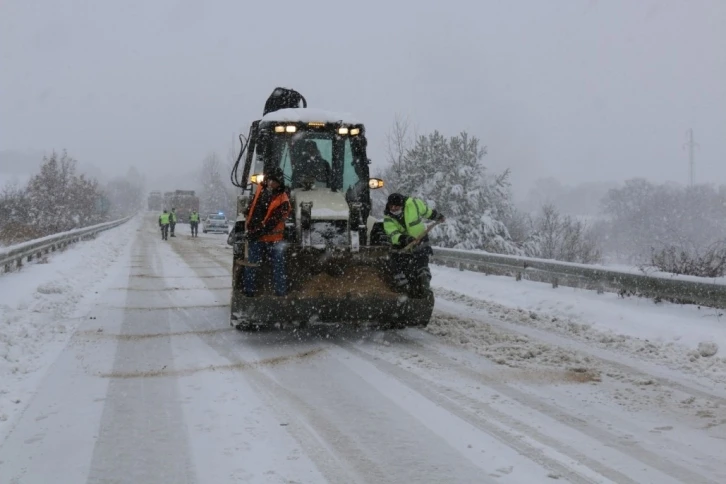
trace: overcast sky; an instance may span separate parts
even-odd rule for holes
[[[331,1],[147,0],[0,0],[0,150],[67,149],[77,160],[97,165],[111,175],[124,172],[131,163],[150,176],[191,170],[213,149],[224,155],[238,133],[260,116],[266,99],[276,85],[300,90],[313,107],[353,113],[367,124],[371,157],[378,166],[384,159],[384,136],[397,113],[409,117],[423,134],[435,128],[450,136],[466,129],[489,147],[485,163],[497,171],[511,166],[518,193],[538,177],[553,176],[564,183],[637,177],[688,182],[687,154],[683,147],[687,128],[693,128],[698,142],[696,180],[726,183],[726,1],[722,0],[400,0]]]

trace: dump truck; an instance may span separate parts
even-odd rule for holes
[[[164,208],[170,211],[174,207],[177,215],[177,223],[189,223],[190,215],[193,210],[199,212],[200,200],[196,195],[194,190],[176,190],[172,192],[164,192]]]
[[[236,218],[227,243],[233,247],[231,309],[230,324],[240,330],[253,330],[268,326],[302,326],[313,323],[357,324],[370,323],[382,328],[398,328],[427,325],[433,311],[434,297],[430,288],[412,294],[396,292],[390,255],[392,249],[380,222],[371,216],[371,191],[383,187],[383,179],[370,178],[365,125],[351,116],[308,107],[305,98],[294,90],[276,87],[265,105],[262,117],[252,123],[247,136],[239,135],[242,146],[231,174],[232,183],[239,188]],[[263,259],[256,270],[258,291],[254,297],[246,297],[243,290],[243,274],[247,266],[245,228],[248,208],[266,173],[275,168],[282,168],[292,209],[284,230],[284,250],[289,292],[281,297],[275,295],[272,286],[272,267]],[[300,172],[302,164],[299,157],[302,150],[311,148],[311,143],[329,166],[330,178],[323,182]]]

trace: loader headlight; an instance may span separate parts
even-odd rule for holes
[[[297,129],[296,126],[292,125],[288,125],[287,127],[286,125],[285,131],[288,133],[292,133],[296,132]]]
[[[383,187],[385,182],[381,179],[375,178],[370,178],[368,184],[370,189],[378,189]]]
[[[285,131],[285,127],[280,125],[276,126],[275,125],[274,131],[277,133],[281,133]]]
[[[252,183],[259,184],[264,180],[264,174],[253,174],[250,179]]]
[[[344,135],[348,134],[349,130],[347,127],[342,127],[338,129],[338,134],[343,135]]]
[[[360,128],[352,128],[350,131],[350,135],[354,136],[359,134],[360,132]]]

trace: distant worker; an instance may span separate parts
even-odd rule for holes
[[[199,219],[200,221],[199,215],[196,210],[192,210],[191,214],[190,215],[190,221],[191,231],[192,237],[198,237],[198,231]]]
[[[302,140],[295,144],[294,150],[295,154],[292,165],[292,188],[298,188],[303,186],[303,181],[307,178],[318,182],[322,182],[329,187],[331,182],[331,169],[329,164],[322,155],[319,150],[317,143],[312,140]]]
[[[290,202],[284,186],[284,175],[282,169],[276,167],[264,175],[263,180],[254,197],[247,213],[245,236],[248,246],[248,263],[259,264],[262,258],[263,251],[267,253],[273,267],[273,288],[276,296],[285,296],[287,292],[287,277],[284,256],[284,245],[283,241],[285,222],[291,211]],[[244,266],[244,292],[247,297],[254,297],[256,292],[256,285],[257,267]]]
[[[170,215],[165,208],[162,213],[159,217],[159,225],[161,230],[162,240],[168,240],[168,236],[170,221]]]
[[[175,207],[173,207],[170,214],[170,235],[171,237],[175,237],[175,226],[177,222],[177,216]]]
[[[399,250],[392,252],[391,256],[394,272],[394,282],[397,290],[401,292],[411,292],[419,296],[430,287],[431,273],[429,267],[429,256],[434,254],[429,242],[428,235],[423,235],[427,231],[423,219],[429,219],[441,223],[445,221],[445,217],[436,210],[428,207],[422,199],[407,197],[398,193],[394,193],[389,196],[385,210],[383,227],[393,246]],[[421,240],[408,251],[401,250],[422,236]]]

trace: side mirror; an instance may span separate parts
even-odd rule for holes
[[[376,189],[383,188],[384,184],[384,180],[377,178],[370,178],[368,184],[369,188],[372,189]]]

